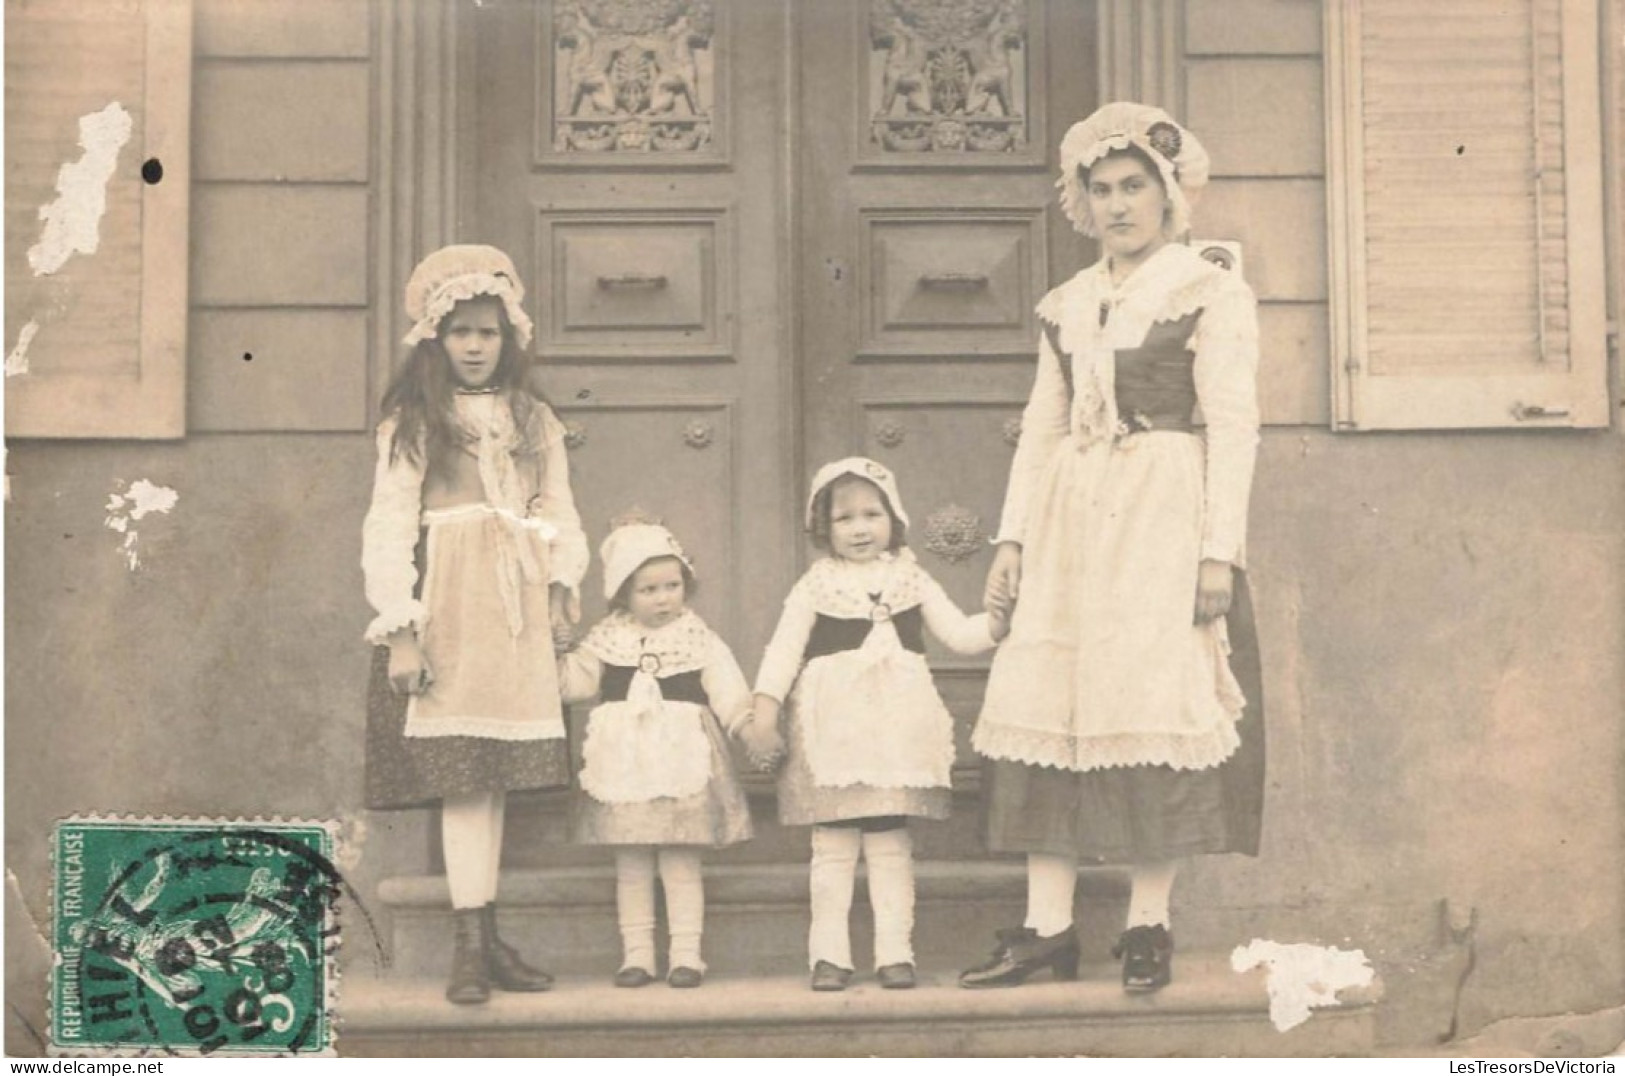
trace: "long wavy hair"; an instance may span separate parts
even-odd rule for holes
[[[437,336],[419,341],[406,361],[396,372],[382,398],[382,413],[398,417],[391,445],[391,461],[404,457],[432,472],[447,467],[454,454],[470,441],[457,420],[454,400],[459,386],[441,338],[453,316],[468,303],[488,303],[497,311],[502,340],[498,364],[486,387],[495,391],[509,407],[516,429],[525,435],[523,453],[540,451],[540,444],[535,442],[531,424],[538,402],[546,401],[527,384],[528,363],[503,304],[494,297],[482,296],[461,301],[437,324]]]

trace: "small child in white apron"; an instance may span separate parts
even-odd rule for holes
[[[616,847],[618,921],[623,943],[623,962],[613,981],[620,987],[642,987],[656,978],[654,881],[657,870],[665,892],[670,938],[668,984],[682,989],[700,986],[706,967],[700,953],[705,909],[699,849],[739,843],[752,835],[748,805],[733,771],[725,734],[752,718],[749,686],[728,647],[686,604],[695,580],[692,564],[673,535],[661,525],[635,524],[614,529],[602,546],[605,591],[612,611],[590,631],[579,649],[561,658],[560,675],[566,701],[600,698],[588,717],[572,818],[575,842]]]
[[[924,653],[925,630],[959,654],[977,654],[991,649],[1008,629],[1004,620],[965,616],[903,544],[908,521],[891,471],[875,461],[855,456],[826,465],[814,478],[805,521],[815,543],[831,553],[813,564],[792,590],[758,673],[755,718],[742,732],[754,758],[772,757],[780,704],[788,702],[788,756],[777,787],[781,823],[812,826],[810,964],[813,990],[844,990],[853,972],[848,920],[859,856],[868,862],[868,886],[875,919],[877,978],[886,989],[910,988],[916,984],[912,943],[914,888],[909,817],[947,818],[954,751],[953,720],[935,688]]]

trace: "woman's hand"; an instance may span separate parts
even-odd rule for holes
[[[785,742],[778,729],[779,703],[768,696],[756,695],[754,703],[752,717],[738,729],[738,736],[744,745],[751,764],[760,772],[772,773],[783,760],[787,752]]]
[[[1200,563],[1195,608],[1195,622],[1200,624],[1209,622],[1228,613],[1233,598],[1233,569],[1231,564],[1224,561],[1205,559]]]
[[[992,565],[989,570],[984,595],[984,608],[991,614],[1008,620],[1019,597],[1022,563],[1022,546],[1015,542],[1001,542],[997,547]]]
[[[555,651],[562,654],[574,649],[577,641],[573,625],[579,621],[580,612],[579,598],[562,584],[552,583],[549,589],[550,626]]]
[[[388,674],[391,687],[396,693],[411,695],[424,693],[433,682],[433,676],[416,636],[409,628],[388,637],[389,655]]]
[[[1010,633],[1010,617],[1004,610],[997,608],[988,609],[988,618],[989,634],[995,643],[1001,643]]]

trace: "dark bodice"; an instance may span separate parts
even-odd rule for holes
[[[869,618],[841,618],[819,613],[803,653],[803,661],[862,647],[876,621]],[[925,653],[922,610],[919,605],[891,616],[901,644],[905,649],[921,654]]]
[[[656,672],[663,698],[667,701],[691,702],[704,706],[709,706],[709,700],[702,685],[702,674],[699,669],[662,677]],[[604,663],[600,685],[600,699],[605,702],[626,701],[631,680],[637,669],[630,666],[622,666]]]
[[[1198,402],[1194,379],[1195,353],[1189,349],[1189,341],[1203,311],[1199,309],[1176,320],[1155,322],[1139,347],[1115,350],[1115,391],[1118,416],[1132,428],[1189,431],[1192,427],[1192,412]],[[1070,401],[1074,391],[1071,356],[1060,349],[1058,328],[1046,322],[1040,322],[1060,365]]]

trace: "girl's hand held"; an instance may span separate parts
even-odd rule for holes
[[[1228,613],[1233,599],[1233,571],[1231,563],[1215,560],[1204,560],[1200,563],[1194,616],[1197,624],[1209,622]]]
[[[388,675],[392,689],[399,694],[419,694],[426,690],[433,680],[428,664],[415,634],[408,630],[390,636]]]
[[[987,612],[1008,617],[1019,597],[1022,563],[1022,546],[1015,542],[1001,542],[997,547],[987,579],[984,597],[984,605]]]

